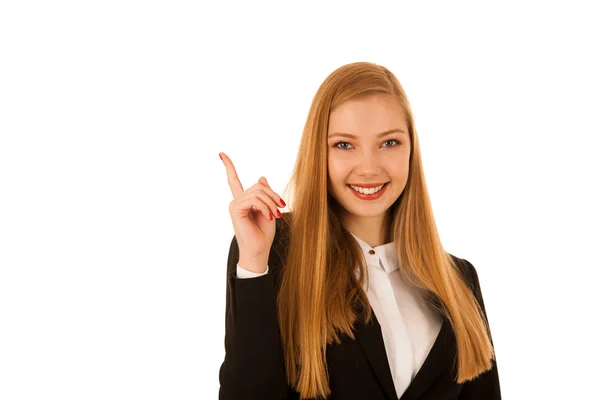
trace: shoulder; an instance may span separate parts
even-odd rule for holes
[[[469,286],[473,292],[477,294],[479,290],[479,282],[478,275],[476,269],[471,262],[466,259],[458,257],[452,254],[448,253],[453,261],[454,264],[458,270],[464,280]]]
[[[280,261],[284,261],[287,256],[287,251],[289,247],[290,236],[291,232],[291,212],[283,212],[281,218],[276,219],[276,231],[274,239],[271,250],[272,255],[278,257]]]
[[[462,275],[464,280],[471,290],[475,298],[482,310],[485,318],[487,319],[487,316],[478,274],[476,268],[468,260],[460,258],[450,254],[454,262]]]

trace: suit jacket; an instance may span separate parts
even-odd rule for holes
[[[277,317],[276,299],[284,256],[286,248],[277,248],[278,236],[288,234],[279,218],[276,222],[276,236],[269,257],[269,274],[255,278],[241,279],[236,277],[236,269],[239,258],[239,250],[236,238],[232,237],[227,266],[225,341],[225,358],[219,370],[219,399],[299,399],[299,393],[286,384],[284,362]],[[340,344],[329,344],[326,351],[331,394],[329,399],[398,400],[389,367],[380,326],[375,315],[370,324],[357,322],[354,341],[345,335]],[[498,370],[494,359],[492,368],[470,381],[460,384],[454,382],[456,345],[453,330],[448,320],[442,316],[442,327],[426,359],[400,400],[497,400],[501,399]],[[487,318],[476,271],[470,262],[452,255],[474,293]]]

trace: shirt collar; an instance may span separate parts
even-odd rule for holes
[[[362,250],[368,265],[377,268],[384,269],[388,274],[399,268],[398,259],[395,247],[395,242],[392,242],[373,247],[368,244],[350,232],[352,236],[356,239]]]

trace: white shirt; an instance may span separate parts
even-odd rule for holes
[[[398,398],[402,395],[422,365],[434,343],[441,328],[442,322],[440,317],[427,307],[416,289],[408,285],[401,277],[398,261],[393,242],[374,247],[372,247],[352,233],[359,244],[367,261],[368,287],[363,287],[380,325],[389,365]],[[264,275],[268,273],[269,268],[263,273],[254,273],[244,269],[237,264],[237,278],[250,278]]]

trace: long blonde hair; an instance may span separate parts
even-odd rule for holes
[[[494,352],[483,313],[452,259],[442,246],[434,219],[424,176],[418,139],[409,102],[399,81],[387,68],[373,63],[357,62],[340,67],[329,75],[319,88],[313,100],[304,129],[294,170],[285,191],[292,190],[292,196],[288,196],[290,213],[284,214],[289,230],[289,244],[282,272],[277,302],[280,329],[288,384],[295,388],[303,398],[327,397],[330,393],[326,360],[326,346],[333,342],[339,343],[342,333],[354,339],[354,324],[360,317],[368,322],[373,314],[362,286],[366,277],[366,267],[360,247],[342,226],[338,217],[337,203],[328,192],[327,133],[330,113],[345,101],[361,96],[380,93],[395,97],[404,110],[410,136],[411,149],[408,180],[404,191],[388,211],[390,215],[389,237],[395,241],[401,272],[404,278],[428,295],[427,299],[440,299],[427,302],[450,322],[457,340],[457,382],[462,383],[491,368]],[[365,312],[359,314],[354,307],[357,302]],[[358,262],[358,277],[353,272]]]

